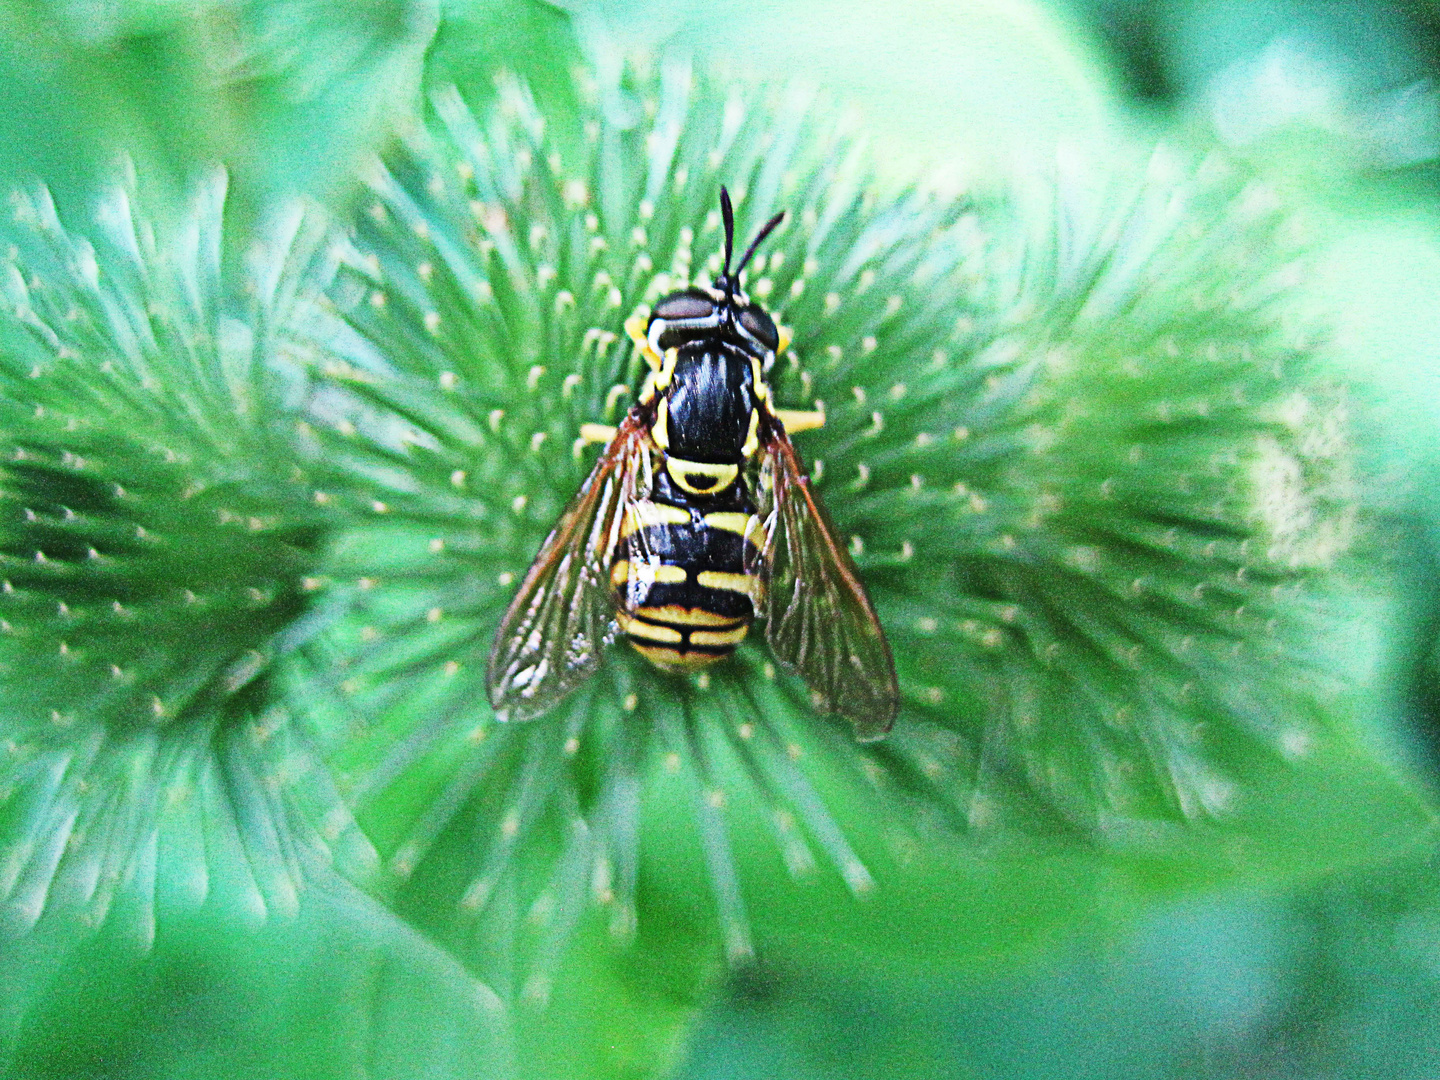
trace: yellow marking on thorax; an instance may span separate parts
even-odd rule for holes
[[[776,351],[777,355],[784,352],[788,347],[793,339],[793,332],[791,328],[781,325],[777,326],[778,341]]]
[[[677,605],[663,605],[661,606],[645,606],[636,609],[635,613],[646,618],[680,625],[730,628],[744,624],[746,620],[722,616],[701,608],[688,608]]]
[[[657,446],[663,451],[668,450],[669,443],[668,434],[668,398],[662,398],[657,408],[656,418],[651,430],[651,436]]]
[[[628,583],[630,571],[630,564],[628,560],[618,560],[612,565],[610,573],[610,580],[613,587],[620,588]]]
[[[759,358],[751,354],[749,360],[752,371],[752,384],[754,395],[758,400],[765,401],[769,399],[769,388],[764,380],[762,368]]]
[[[729,646],[738,645],[745,637],[748,632],[749,624],[742,624],[741,626],[724,630],[695,630],[690,632],[690,644],[705,646]]]
[[[758,428],[759,414],[758,410],[752,407],[750,414],[749,427],[746,439],[741,450],[743,458],[748,459],[754,455],[758,449]]]
[[[703,520],[707,526],[731,532],[741,536],[760,548],[761,530],[758,516],[737,512],[717,512],[705,513]]]
[[[647,373],[638,399],[641,404],[650,404],[670,384],[678,357],[678,349],[673,348],[668,350],[663,361],[647,345],[646,359],[650,362],[651,370]]]
[[[665,351],[663,363],[655,376],[655,386],[662,390],[669,387],[678,359],[678,348],[673,347]]]
[[[647,500],[641,500],[630,505],[626,509],[621,531],[622,538],[627,537],[640,529],[658,525],[681,524],[689,524],[692,519],[689,511],[664,503],[658,503]]]
[[[720,464],[690,461],[674,457],[667,457],[666,466],[672,478],[683,490],[695,495],[711,495],[727,489],[738,478],[738,466],[724,462]],[[708,486],[698,487],[689,482],[688,475],[715,477],[715,483]]]
[[[703,570],[696,575],[696,582],[702,587],[726,591],[738,592],[751,597],[752,601],[759,598],[762,587],[759,578],[747,574],[721,571]]]

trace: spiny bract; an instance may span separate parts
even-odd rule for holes
[[[3,929],[27,929],[50,907],[99,923],[115,907],[142,942],[153,938],[158,908],[216,897],[251,917],[293,908],[302,870],[329,864],[333,848],[365,860],[369,846],[302,743],[296,741],[273,673],[277,658],[302,647],[318,616],[311,580],[327,535],[325,520],[286,446],[262,307],[277,299],[287,249],[257,261],[249,319],[227,313],[220,277],[224,177],[212,176],[162,241],[135,215],[123,185],[105,195],[88,241],[64,230],[45,191],[14,196],[0,283],[0,581],[0,895]]]
[[[824,106],[802,94],[721,88],[676,67],[597,88],[580,137],[549,130],[521,85],[509,82],[496,111],[475,117],[454,89],[435,95],[436,134],[415,133],[372,171],[370,201],[333,248],[335,281],[295,346],[310,362],[313,465],[332,487],[367,491],[369,513],[334,566],[359,602],[357,618],[334,641],[346,699],[334,756],[361,804],[393,824],[391,868],[409,876],[441,836],[446,859],[468,861],[455,897],[462,910],[537,927],[539,955],[553,957],[591,897],[609,906],[617,934],[633,929],[646,795],[671,772],[686,780],[730,956],[752,948],[726,808],[737,796],[763,804],[792,871],[813,868],[816,844],[856,892],[873,882],[818,789],[873,786],[906,830],[1059,826],[1118,842],[1163,822],[1223,815],[1243,799],[1245,770],[1306,753],[1324,733],[1325,698],[1337,690],[1307,643],[1354,526],[1344,399],[1326,386],[1296,292],[1295,218],[1223,161],[1160,153],[1132,180],[1061,169],[1040,194],[990,199],[880,190],[857,143],[823,122]],[[893,640],[905,706],[889,740],[860,748],[843,725],[813,714],[797,681],[778,675],[762,645],[691,681],[664,676],[615,649],[587,687],[545,719],[497,725],[484,701],[489,637],[536,548],[593,461],[575,442],[582,422],[613,423],[634,398],[644,366],[621,331],[636,306],[720,272],[719,185],[735,195],[741,235],[783,208],[791,212],[748,274],[747,290],[796,335],[773,381],[780,406],[826,405],[828,424],[797,439]],[[478,951],[512,936],[475,929]]]

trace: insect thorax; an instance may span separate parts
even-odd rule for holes
[[[681,351],[666,395],[669,442],[666,453],[692,460],[739,463],[743,456],[742,450],[754,404],[751,388],[751,366],[747,357],[728,347],[707,344],[688,347]]]

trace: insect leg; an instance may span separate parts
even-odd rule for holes
[[[773,416],[782,423],[787,434],[824,427],[825,419],[825,413],[823,409],[808,411],[780,409],[774,409]]]
[[[580,426],[579,435],[572,446],[574,456],[578,458],[583,449],[588,445],[595,443],[608,444],[615,436],[618,431],[617,427],[593,423],[585,423]]]

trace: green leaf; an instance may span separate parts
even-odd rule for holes
[[[0,964],[0,1071],[13,1076],[64,1077],[95,1072],[158,1077],[412,1077],[504,1077],[514,1072],[510,1016],[493,993],[450,958],[365,896],[344,890],[306,893],[293,919],[282,919],[261,930],[243,928],[213,911],[191,912],[166,925],[153,950],[137,950],[132,941],[109,934],[76,942],[61,928],[40,932],[6,949]]]
[[[1422,1075],[1429,1065],[1440,990],[1434,959],[1438,906],[1431,846],[1380,864],[1288,889],[1237,889],[1214,896],[1155,905],[1122,931],[1087,925],[1020,963],[982,965],[916,974],[889,966],[837,973],[823,964],[781,964],[732,980],[725,997],[697,1027],[681,1078],[771,1072],[810,1078],[869,1076],[904,1077],[966,1076],[1049,1077],[1057,1073],[1135,1077],[1227,1077],[1274,1072],[1277,1062],[1312,1075]]]
[[[31,5],[10,0],[0,6],[0,87],[0,180],[8,184],[42,177],[68,212],[80,212],[110,180],[117,155],[138,162],[141,185],[150,197],[174,198],[181,211],[191,176],[220,162],[230,170],[233,186],[231,213],[253,228],[271,197],[296,190],[322,194],[348,183],[356,162],[382,138],[398,113],[413,103],[422,55],[438,16],[431,0],[376,0],[358,5],[320,0],[194,4],[169,2]]]

